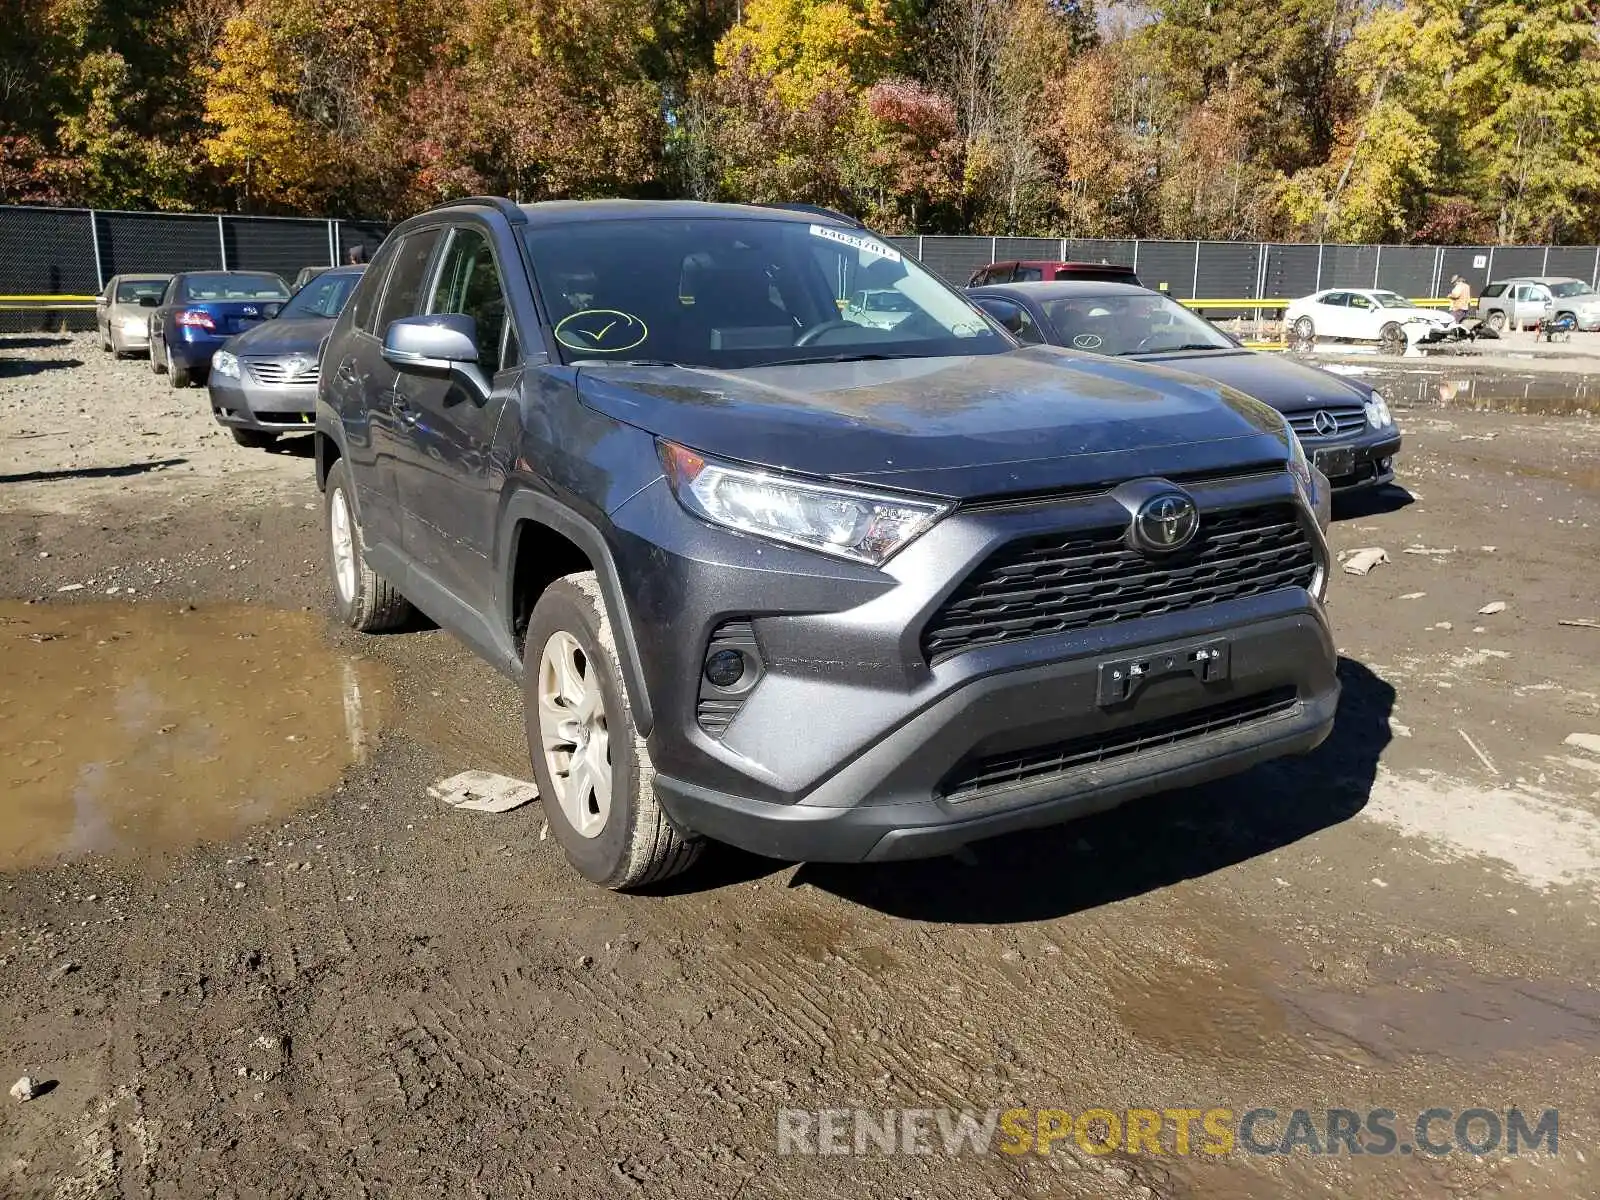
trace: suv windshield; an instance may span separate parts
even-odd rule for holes
[[[1184,350],[1237,349],[1236,345],[1204,319],[1163,295],[1150,293],[1095,296],[1077,296],[1043,302],[1044,316],[1054,330],[1059,344],[1099,354],[1124,355]]]
[[[1593,289],[1587,283],[1576,280],[1571,280],[1549,285],[1549,289],[1554,296],[1561,298],[1592,294]]]
[[[970,303],[891,247],[862,230],[786,220],[738,218],[680,220],[643,218],[532,226],[525,235],[536,278],[565,361],[659,361],[694,367],[737,368],[796,362],[881,357],[929,357],[1003,352],[1014,348]],[[850,302],[864,296],[872,299],[871,314]],[[879,318],[885,309],[897,317],[892,323]]]
[[[1376,291],[1371,294],[1381,307],[1389,309],[1409,309],[1419,307],[1406,298],[1392,292],[1384,291]]]
[[[188,275],[182,282],[182,299],[188,301],[262,300],[288,300],[288,290],[277,276],[261,274],[213,273]]]
[[[317,276],[303,286],[280,311],[280,319],[320,317],[332,319],[337,317],[360,278],[359,272],[338,272]]]

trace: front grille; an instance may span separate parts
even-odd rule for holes
[[[1301,441],[1341,437],[1362,431],[1368,425],[1365,410],[1361,405],[1341,405],[1289,414],[1286,419]],[[1320,433],[1313,427],[1318,411],[1326,413],[1336,421],[1337,429],[1328,433]]]
[[[1200,527],[1193,542],[1182,551],[1158,558],[1148,557],[1126,545],[1123,526],[1018,539],[998,549],[967,578],[931,619],[921,636],[924,653],[934,661],[977,646],[1052,634],[1189,609],[1294,587],[1310,588],[1315,571],[1314,553],[1292,505],[1279,504],[1201,513]]]
[[[1139,753],[1168,747],[1188,740],[1287,715],[1298,705],[1294,687],[1283,687],[1151,721],[1029,749],[971,759],[961,763],[944,779],[940,789],[947,800],[961,801],[1004,788],[1039,782],[1086,766],[1097,765]]]
[[[246,359],[246,364],[253,378],[261,384],[273,386],[289,383],[300,383],[315,382],[317,373],[315,367],[304,369],[299,374],[291,375],[286,364],[280,361],[268,359]]]

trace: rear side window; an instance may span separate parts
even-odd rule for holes
[[[1507,285],[1502,282],[1489,284],[1482,292],[1482,296],[1488,298],[1499,297],[1505,293]]]
[[[1348,293],[1340,292],[1331,292],[1324,296],[1320,302],[1324,305],[1329,306],[1348,306],[1350,297]]]
[[[417,232],[402,239],[395,253],[394,261],[378,312],[374,333],[381,338],[392,321],[421,313],[423,306],[423,291],[430,262],[441,231],[435,228]]]

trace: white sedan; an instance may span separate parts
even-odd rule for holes
[[[1410,345],[1435,340],[1455,323],[1447,312],[1422,308],[1392,291],[1372,289],[1336,289],[1324,290],[1291,302],[1286,311],[1286,324],[1298,342],[1307,343],[1320,339],[1378,342],[1388,352],[1401,353]]]

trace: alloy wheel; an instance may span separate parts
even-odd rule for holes
[[[598,675],[599,664],[589,657],[573,634],[559,630],[548,639],[540,656],[537,685],[538,725],[548,773],[557,794],[554,798],[573,830],[586,839],[596,837],[605,829],[612,798],[612,769],[605,705]]]
[[[356,585],[354,524],[343,488],[335,488],[330,501],[330,533],[335,569],[335,581],[341,602],[348,605],[353,601]]]

